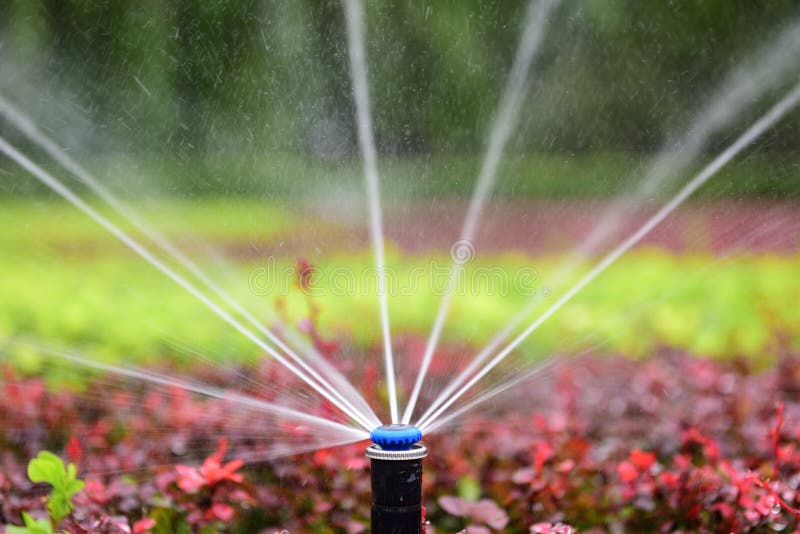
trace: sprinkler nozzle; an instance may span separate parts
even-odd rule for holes
[[[370,436],[371,440],[383,450],[392,451],[403,451],[410,450],[414,444],[421,440],[422,434],[418,428],[410,425],[402,424],[387,424],[377,428],[372,431]]]
[[[388,424],[377,428],[371,432],[371,438],[374,443],[367,448],[366,454],[370,459],[373,497],[372,501],[371,520],[373,534],[422,534],[422,507],[421,503],[422,485],[422,460],[427,454],[427,449],[418,442],[422,436],[421,431],[413,426],[402,424]]]

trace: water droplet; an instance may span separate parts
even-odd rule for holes
[[[772,495],[768,495],[765,499],[765,503],[770,509],[770,513],[773,515],[777,515],[781,513],[781,506],[776,497]]]
[[[773,530],[779,532],[784,530],[789,525],[788,521],[781,518],[773,520],[769,523],[769,527]]]

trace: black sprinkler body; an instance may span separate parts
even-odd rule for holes
[[[422,460],[427,454],[427,449],[417,442],[421,437],[421,432],[415,427],[409,425],[391,424],[377,428],[371,434],[371,438],[374,443],[368,447],[366,453],[371,461],[372,499],[371,522],[373,534],[420,534],[422,530],[422,507],[421,500]]]

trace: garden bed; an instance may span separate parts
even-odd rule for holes
[[[645,362],[598,355],[563,361],[554,375],[518,387],[486,407],[460,419],[461,426],[423,438],[431,453],[425,461],[424,498],[427,519],[436,532],[551,531],[558,522],[589,532],[768,532],[794,529],[800,482],[800,358],[787,353],[773,370],[754,373],[744,361],[711,361],[664,349]],[[25,378],[6,368],[0,394],[0,522],[19,523],[22,510],[41,516],[46,486],[29,482],[24,465],[42,449],[48,449],[75,463],[86,486],[75,498],[75,510],[62,525],[67,531],[120,532],[183,532],[223,528],[235,532],[362,532],[366,528],[369,511],[369,478],[364,442],[262,462],[271,445],[284,440],[293,446],[303,442],[302,431],[245,436],[241,428],[268,428],[255,412],[243,412],[224,402],[200,398],[177,389],[146,387],[107,376],[97,377],[85,393],[49,390],[39,378]],[[197,379],[225,382],[232,378],[198,367]],[[250,375],[260,380],[276,380],[276,369],[268,364]]]

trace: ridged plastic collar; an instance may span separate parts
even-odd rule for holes
[[[374,444],[369,446],[366,451],[367,457],[372,459],[394,461],[405,461],[419,459],[423,458],[427,456],[427,449],[424,445],[417,443],[407,450],[384,450],[379,446]]]

